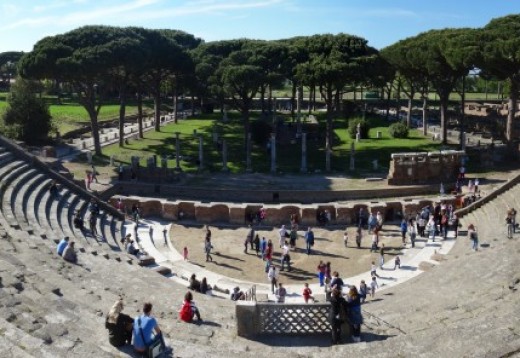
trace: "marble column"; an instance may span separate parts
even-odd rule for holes
[[[199,136],[199,170],[201,170],[204,168],[203,159],[203,137],[201,136]]]
[[[301,166],[300,170],[302,173],[306,173],[307,171],[307,146],[306,139],[307,133],[301,133],[302,154],[301,161]]]
[[[271,139],[270,137],[271,145],[271,173],[276,173],[276,135],[275,133],[271,133]]]
[[[176,167],[175,169],[180,171],[181,170],[180,163],[180,137],[179,139],[180,132],[175,132],[176,138]]]

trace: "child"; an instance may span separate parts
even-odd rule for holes
[[[357,229],[356,236],[356,243],[358,248],[361,248],[362,233],[362,229],[360,225]]]
[[[361,280],[360,284],[359,289],[360,302],[363,303],[365,302],[367,293],[367,286],[364,280]]]
[[[304,286],[305,286],[303,292],[303,296],[305,303],[309,303],[308,302],[310,298],[313,302],[314,304],[315,300],[314,297],[312,295],[312,291],[309,287],[308,283],[305,283]]]
[[[376,266],[374,261],[372,261],[371,266],[371,276],[374,277],[379,277],[376,271]]]
[[[376,279],[376,276],[372,276],[372,279],[370,287],[371,289],[371,297],[374,298],[376,290],[376,288],[378,288],[379,287]]]
[[[397,266],[400,270],[400,257],[398,256],[396,256],[394,266],[394,270],[396,270]]]
[[[348,239],[348,233],[346,230],[343,235],[344,246],[347,247]]]
[[[186,247],[184,247],[183,252],[184,261],[188,261],[188,248]]]

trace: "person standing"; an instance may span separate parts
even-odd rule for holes
[[[160,340],[162,346],[164,350],[165,346],[164,340],[156,319],[152,315],[152,304],[147,302],[143,306],[143,314],[139,316],[134,319],[133,329],[134,343],[134,350],[139,353],[143,353],[146,351],[146,347],[151,345],[155,340]]]
[[[211,239],[207,237],[205,240],[204,251],[205,249],[206,258],[206,262],[210,261],[213,262],[212,256],[211,255],[211,251],[213,248],[213,246],[211,242]]]
[[[507,212],[507,213],[505,220],[506,222],[507,236],[510,240],[511,239],[513,238],[514,226],[513,216],[512,209],[509,209]]]
[[[383,270],[384,260],[384,256],[385,246],[386,245],[382,244],[380,250],[380,266],[381,270]]]
[[[330,301],[331,307],[329,314],[329,321],[331,325],[332,337],[332,344],[334,345],[340,343],[341,333],[341,326],[346,318],[346,301],[342,296],[340,291],[334,288],[331,293],[331,297]]]
[[[374,277],[379,277],[379,275],[377,273],[377,269],[374,261],[372,261],[371,266],[371,276]]]
[[[260,244],[260,247],[262,260],[265,260],[265,256],[267,248],[267,241],[265,237],[262,237]]]
[[[96,184],[97,182],[98,184],[97,173],[96,169],[93,163],[91,166],[92,172],[92,176],[91,181],[92,183],[95,179]]]
[[[311,249],[314,245],[315,240],[314,235],[314,234],[311,227],[308,227],[308,229],[306,233],[305,232],[306,248],[307,255],[310,255],[311,253]]]
[[[339,274],[336,270],[332,275],[332,279],[330,283],[330,288],[339,290],[341,293],[344,284],[343,280],[339,277]]]
[[[281,263],[281,267],[280,271],[284,271],[285,264],[287,264],[289,273],[291,270],[290,259],[289,248],[287,245],[287,243],[285,242],[282,248],[282,252],[280,261]]]
[[[371,294],[371,298],[374,298],[375,296],[376,288],[380,287],[379,286],[376,279],[376,276],[373,276],[372,279],[370,286]]]
[[[435,220],[433,215],[430,215],[430,217],[426,227],[428,231],[429,235],[429,238],[432,239],[432,242],[435,242],[436,224]]]
[[[277,303],[285,303],[285,299],[287,292],[285,288],[286,287],[283,287],[282,283],[278,283],[278,287],[276,290],[275,294],[277,299]]]
[[[361,342],[361,326],[363,323],[363,319],[361,309],[361,298],[356,287],[352,285],[349,290],[346,301],[348,320],[352,328],[352,337],[354,342]]]
[[[183,255],[184,261],[188,261],[188,256],[189,252],[188,251],[188,247],[185,246],[183,249]]]
[[[401,266],[400,268],[401,264],[400,257],[398,256],[395,257],[394,266],[394,270],[396,270],[396,268],[399,268],[400,270]]]
[[[408,231],[410,236],[411,246],[413,248],[415,247],[415,243],[417,234],[417,228],[415,220],[412,218],[409,223],[408,227]]]
[[[406,242],[406,235],[408,230],[408,226],[406,220],[403,218],[400,225],[400,229],[402,240],[403,246]]]
[[[474,225],[475,224],[469,224],[468,227],[468,233],[469,237],[472,242],[472,250],[477,251],[478,251],[478,236],[476,228]]]
[[[309,287],[309,283],[305,283],[302,295],[306,304],[310,300],[314,301],[313,302],[313,303],[315,302],[315,298],[312,295],[312,291]]]
[[[362,229],[359,225],[356,231],[356,244],[358,249],[361,248],[362,238]]]
[[[287,232],[285,225],[282,225],[278,232],[279,234],[279,245],[280,249],[282,247],[284,243],[286,238]]]
[[[260,247],[260,239],[258,234],[256,234],[254,239],[253,241],[257,257],[258,255],[259,257]]]
[[[367,286],[364,280],[361,280],[359,290],[360,302],[363,303],[365,302],[367,294]]]
[[[326,270],[326,266],[321,259],[317,267],[317,271],[320,285],[320,287],[323,287],[324,286],[325,274]]]
[[[343,234],[343,242],[346,249],[348,246],[348,233],[345,229],[345,232]]]
[[[271,290],[274,295],[275,292],[275,288],[279,287],[277,285],[278,273],[275,266],[274,265],[270,265],[267,276],[269,283],[270,281],[271,286]]]

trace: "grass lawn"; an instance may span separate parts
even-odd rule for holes
[[[245,171],[245,155],[242,123],[236,114],[230,113],[230,121],[225,124],[219,121],[221,115],[214,115],[203,118],[180,121],[178,124],[169,124],[161,128],[161,132],[147,131],[143,140],[132,140],[123,148],[113,145],[103,148],[104,158],[96,158],[100,161],[107,161],[112,154],[116,159],[129,164],[131,156],[140,156],[142,166],[146,165],[146,159],[153,155],[166,156],[168,160],[168,167],[175,168],[175,132],[180,132],[180,153],[182,157],[181,166],[184,171],[192,172],[197,170],[196,160],[198,159],[198,136],[202,135],[204,146],[204,165],[207,170],[218,171],[222,169],[222,155],[213,142],[213,134],[214,130],[228,142],[228,165],[233,172]],[[356,150],[356,172],[351,174],[356,175],[372,170],[372,160],[377,159],[383,168],[388,168],[391,153],[400,152],[440,150],[440,144],[423,137],[418,131],[412,130],[408,139],[392,139],[388,133],[388,123],[381,119],[372,119],[374,126],[370,131],[370,138],[355,144]],[[350,149],[353,140],[347,136],[347,119],[336,119],[335,142],[331,161],[333,171],[349,173]],[[277,145],[277,166],[279,172],[290,173],[299,173],[301,161],[301,142],[297,140]],[[307,153],[308,170],[312,172],[325,170],[324,125],[323,121],[308,138]],[[253,145],[252,156],[252,164],[254,172],[268,172],[270,168],[270,154],[263,145]],[[382,139],[376,139],[377,131],[382,131]],[[304,125],[304,131],[312,131],[308,125]]]

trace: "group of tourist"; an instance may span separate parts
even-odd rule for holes
[[[65,237],[58,243],[57,250],[58,255],[62,257],[65,261],[73,263],[77,263],[78,259],[74,241],[71,241],[68,236],[66,237]]]

